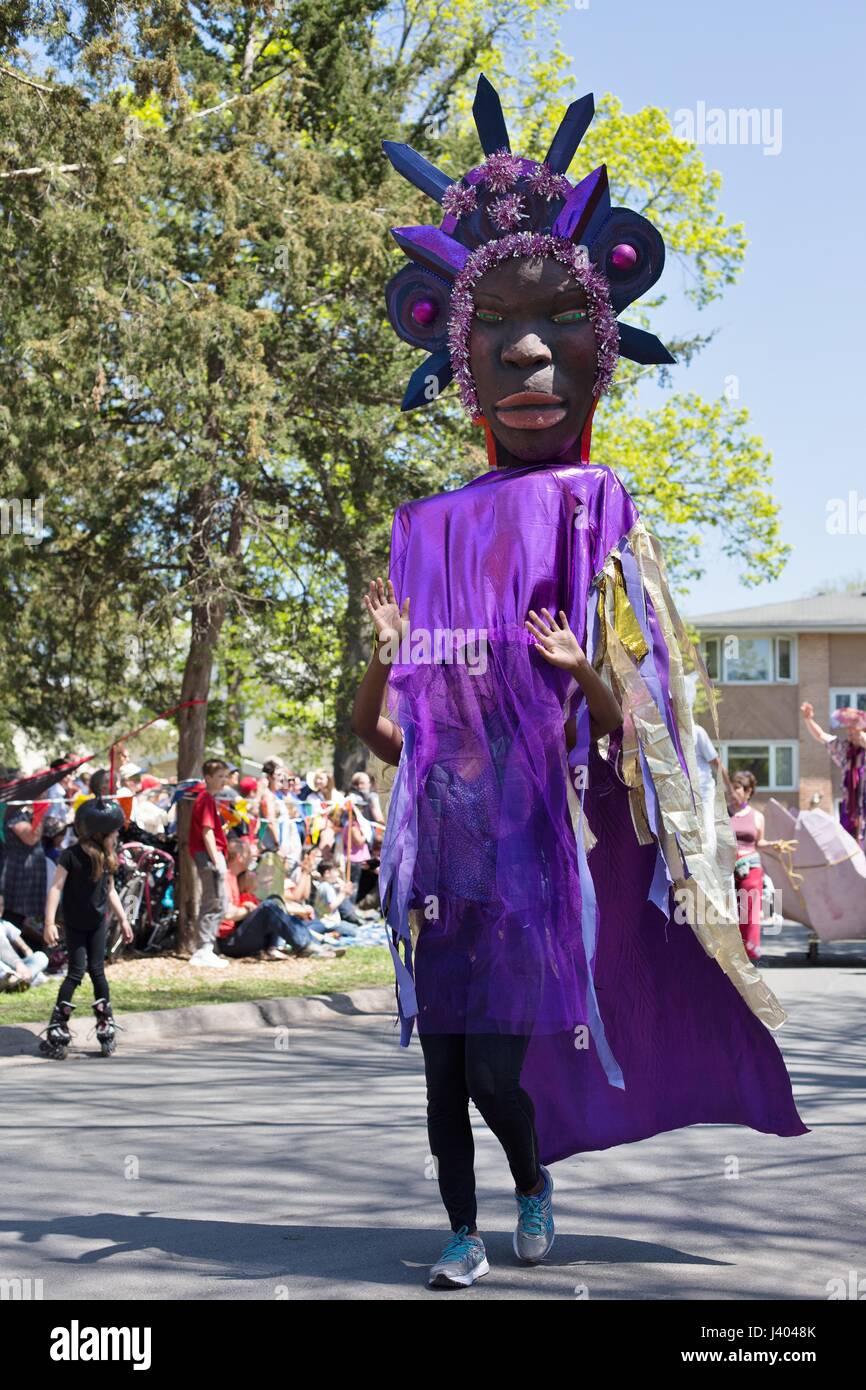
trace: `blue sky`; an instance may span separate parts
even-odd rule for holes
[[[715,340],[688,369],[681,369],[676,387],[718,398],[729,374],[739,378],[739,403],[749,410],[752,426],[773,455],[774,492],[780,502],[783,538],[795,548],[780,579],[751,588],[739,584],[737,566],[706,541],[707,574],[679,604],[686,614],[800,597],[824,581],[860,574],[866,582],[866,534],[831,534],[827,528],[827,502],[855,490],[866,506],[866,451],[862,437],[866,322],[866,275],[863,108],[866,7],[851,0],[825,0],[820,6],[765,0],[729,0],[722,6],[700,6],[681,0],[589,0],[589,7],[569,10],[561,21],[562,46],[574,59],[576,91],[614,92],[630,111],[652,103],[673,113],[699,106],[781,109],[781,149],[767,156],[759,145],[702,145],[704,160],[722,174],[721,208],[728,222],[743,221],[749,242],[744,270],[737,284],[709,308],[698,313],[681,295],[681,267],[669,261],[661,282],[671,302],[653,325],[663,339],[666,327],[718,330]]]

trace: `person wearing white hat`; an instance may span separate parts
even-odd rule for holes
[[[684,678],[687,697],[692,715],[695,755],[697,765],[705,831],[705,836],[714,855],[716,850],[715,809],[716,780],[721,767],[720,758],[706,730],[694,720],[693,709],[697,686],[697,673],[688,673]]]

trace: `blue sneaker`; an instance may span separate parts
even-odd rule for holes
[[[553,1180],[548,1170],[541,1164],[541,1174],[544,1179],[544,1186],[538,1194],[529,1196],[522,1194],[515,1188],[515,1194],[518,1206],[518,1220],[513,1239],[513,1248],[518,1258],[530,1263],[540,1262],[549,1252],[554,1242],[554,1223],[552,1209]]]
[[[468,1226],[464,1225],[458,1231],[451,1234],[438,1261],[431,1268],[428,1279],[428,1286],[439,1288],[462,1287],[470,1285],[478,1278],[490,1271],[483,1242],[480,1236],[468,1236]]]

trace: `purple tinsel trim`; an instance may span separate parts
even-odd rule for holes
[[[487,160],[479,168],[480,179],[492,192],[503,193],[513,186],[521,176],[522,160],[503,148],[488,156]]]
[[[567,198],[572,189],[572,185],[565,175],[556,173],[545,163],[538,163],[526,178],[527,186],[532,193],[545,198],[549,201],[556,197]]]
[[[501,231],[507,232],[515,229],[519,221],[526,219],[525,200],[519,193],[510,193],[496,199],[489,205],[488,211],[491,222]]]
[[[457,219],[474,210],[477,202],[476,190],[473,186],[461,183],[453,183],[446,189],[441,201],[441,206],[446,214]]]
[[[474,421],[482,414],[469,364],[469,340],[475,309],[471,286],[489,269],[508,257],[552,256],[570,269],[586,293],[589,317],[597,342],[597,369],[593,392],[597,398],[609,388],[619,356],[619,331],[611,304],[607,279],[586,260],[585,249],[580,249],[571,241],[545,233],[523,231],[490,241],[475,249],[454,281],[448,325],[448,337],[452,369],[459,386],[462,404]]]

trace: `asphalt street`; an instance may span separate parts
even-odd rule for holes
[[[481,1230],[492,1270],[469,1291],[428,1291],[424,1277],[448,1234],[428,1151],[422,1054],[417,1038],[403,1051],[390,1016],[374,1015],[147,1047],[120,1042],[115,1058],[102,1059],[79,1025],[80,1044],[64,1063],[20,1056],[0,1061],[2,1099],[0,1279],[40,1280],[43,1299],[267,1300],[292,1299],[827,1299],[829,1280],[866,1277],[866,1126],[864,1122],[866,967],[860,957],[810,968],[780,954],[765,965],[773,988],[792,1017],[777,1036],[792,1077],[798,1109],[813,1133],[788,1140],[733,1126],[696,1126],[553,1164],[557,1239],[543,1267],[519,1266],[510,1247],[516,1211],[510,1174],[500,1147],[473,1108]]]

